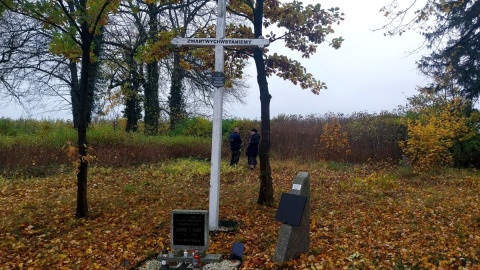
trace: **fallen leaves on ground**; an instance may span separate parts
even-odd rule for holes
[[[311,197],[310,252],[283,264],[274,264],[271,259],[275,250],[280,223],[275,221],[276,207],[256,205],[259,186],[258,171],[251,172],[247,167],[230,168],[223,163],[221,179],[220,219],[238,221],[237,231],[211,233],[209,252],[228,255],[234,242],[245,242],[243,269],[409,269],[415,267],[419,269],[480,269],[480,186],[478,173],[462,171],[452,174],[442,174],[437,176],[405,178],[394,168],[372,168],[365,166],[332,167],[325,163],[302,163],[291,161],[272,161],[276,204],[282,192],[288,192],[298,171],[309,171],[311,183]],[[89,175],[88,194],[90,211],[88,219],[75,219],[76,181],[74,174],[64,174],[51,177],[22,180],[1,180],[0,187],[0,269],[121,269],[130,267],[170,246],[170,217],[172,209],[208,209],[209,185],[209,162],[183,160],[131,168],[92,168]]]

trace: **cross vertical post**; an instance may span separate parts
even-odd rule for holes
[[[214,103],[212,137],[211,167],[210,182],[209,205],[209,227],[210,231],[214,231],[218,229],[218,225],[220,186],[220,175],[221,153],[222,120],[223,102],[224,86],[217,87],[214,93]],[[225,37],[225,26],[226,0],[217,0],[217,15],[216,38],[221,39]],[[220,44],[215,44],[215,72],[224,72],[224,46]]]
[[[172,39],[171,43],[179,47],[183,46],[192,47],[214,47],[215,55],[215,73],[221,81],[215,81],[216,78],[212,75],[213,84],[216,88],[213,97],[213,116],[212,139],[211,166],[209,204],[209,230],[214,231],[218,229],[219,219],[220,175],[221,153],[222,131],[222,117],[223,105],[224,83],[225,78],[224,69],[224,47],[240,47],[240,48],[255,47],[263,48],[269,45],[269,40],[262,37],[255,39],[235,39],[225,38],[226,10],[226,0],[217,0],[217,15],[216,38],[184,38],[178,37]]]

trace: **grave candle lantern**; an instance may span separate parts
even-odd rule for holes
[[[161,265],[162,263],[161,269],[169,269],[168,260],[168,252],[166,248],[164,248],[162,252],[162,260]]]

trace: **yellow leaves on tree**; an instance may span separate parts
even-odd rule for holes
[[[241,0],[230,0],[228,4],[229,8],[235,10],[235,12],[239,14],[243,14],[244,16],[248,17],[249,20],[253,21],[253,11],[252,13],[253,6],[251,3]]]
[[[349,155],[351,153],[348,139],[347,132],[342,132],[342,127],[337,118],[333,118],[331,122],[327,122],[323,127],[323,131],[320,137],[320,145],[322,153],[323,158],[330,160],[344,160],[345,156]]]
[[[75,175],[76,173],[77,175],[80,162],[85,161],[89,162],[94,161],[96,157],[92,155],[88,154],[85,156],[79,155],[79,152],[77,147],[75,147],[71,141],[66,141],[68,142],[64,145],[63,150],[66,154],[68,158],[71,162],[73,166],[75,169]],[[88,146],[88,150],[91,150],[90,146],[89,148]]]
[[[120,3],[120,0],[97,0],[95,1],[88,1],[87,4],[86,17],[89,24],[91,26],[89,30],[91,32],[95,31],[94,35],[99,35],[101,28],[97,26],[103,26],[107,25],[108,21],[108,13],[112,12],[116,12]]]
[[[226,25],[225,30],[225,36],[229,38],[239,38],[252,39],[254,38],[254,34],[251,27],[248,26],[244,24],[237,24],[231,23]],[[214,31],[211,32],[214,33]]]
[[[141,59],[142,59],[148,62],[158,61],[168,56],[172,51],[171,40],[175,37],[176,33],[173,31],[169,31],[167,32],[159,32],[154,42],[149,41],[145,45],[141,47],[140,51]]]
[[[452,165],[453,159],[451,149],[456,141],[460,142],[468,139],[475,135],[476,131],[468,123],[478,117],[478,113],[474,113],[469,116],[464,115],[465,105],[460,98],[456,98],[438,107],[430,107],[421,109],[419,119],[407,119],[408,139],[400,143],[400,146],[406,155],[411,159],[416,171],[422,171],[435,168]]]
[[[326,84],[322,82],[315,79],[312,74],[306,72],[305,68],[298,61],[290,59],[283,55],[279,55],[276,53],[272,55],[268,55],[266,59],[265,58],[267,76],[274,74],[283,79],[291,81],[294,85],[300,85],[302,89],[310,89],[313,93],[318,95],[322,89],[327,89]]]
[[[107,115],[111,112],[109,111],[113,111],[117,108],[124,102],[125,102],[123,98],[122,97],[122,93],[127,97],[132,96],[136,96],[138,99],[138,92],[134,90],[130,89],[128,85],[122,85],[121,88],[110,92],[106,93],[105,100],[106,102],[105,107],[102,113],[105,115]]]
[[[72,36],[62,33],[54,33],[52,37],[52,41],[49,45],[49,50],[52,54],[57,55],[62,55],[71,60],[75,62],[79,62],[81,57],[82,52],[80,46],[70,37]]]
[[[44,23],[44,27],[48,29],[54,29],[53,25],[59,26],[63,31],[53,33],[52,40],[49,46],[49,51],[53,54],[58,55],[62,55],[75,62],[81,61],[80,60],[82,53],[80,46],[80,41],[76,39],[77,37],[77,29],[74,24],[80,24],[85,21],[89,26],[89,31],[94,35],[100,35],[101,27],[108,23],[108,14],[111,12],[116,12],[120,1],[116,0],[98,0],[96,1],[88,1],[85,13],[77,12],[70,17],[65,14],[57,5],[52,5],[49,2],[39,3],[31,8],[30,12],[31,12],[41,16]],[[92,53],[91,56],[93,62],[97,61],[97,56]]]

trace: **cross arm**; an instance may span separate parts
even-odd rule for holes
[[[211,47],[219,45],[226,47],[256,47],[263,48],[269,45],[269,40],[262,37],[257,39],[241,39],[219,38],[181,38],[177,37],[172,39],[171,43],[176,46],[181,47],[183,46],[188,47]]]

